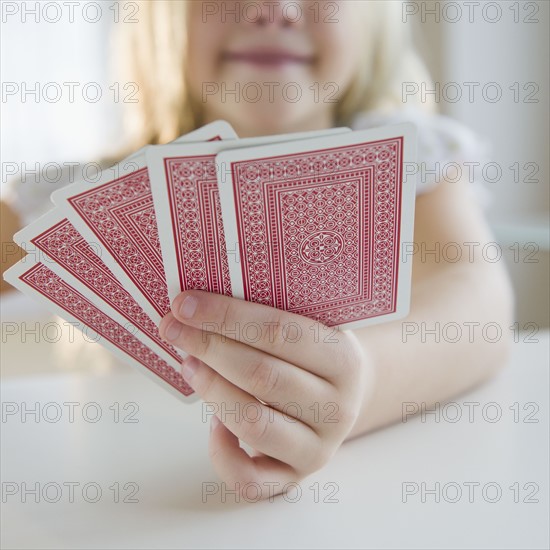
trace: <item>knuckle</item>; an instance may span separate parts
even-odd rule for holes
[[[280,389],[280,384],[281,378],[279,369],[266,358],[262,358],[250,368],[249,378],[250,390],[253,395],[268,396],[276,392]]]
[[[275,311],[265,323],[267,330],[264,331],[263,336],[263,343],[271,348],[275,350],[281,349],[286,344],[286,340],[284,332],[284,324],[281,315]]]
[[[327,440],[338,441],[344,433],[348,433],[357,420],[359,413],[359,408],[355,399],[348,400],[347,395],[345,398],[338,394],[328,401],[325,401],[318,405],[319,411],[319,415],[314,422],[315,426],[315,430],[317,434],[324,434]]]
[[[262,414],[258,419],[252,420],[243,419],[241,426],[242,432],[242,440],[252,446],[261,446],[264,441],[268,436],[268,431],[269,423],[265,418],[266,414]]]
[[[211,397],[215,395],[215,390],[216,386],[219,382],[220,376],[212,370],[208,373],[195,374],[192,381],[196,391],[200,394],[203,399],[208,401]],[[206,369],[199,369],[203,371]]]
[[[356,421],[358,416],[358,412],[357,408],[347,405],[343,405],[338,404],[337,410],[336,410],[334,415],[335,423],[339,428],[338,432],[342,432],[342,429],[346,429],[350,428],[354,425]]]
[[[330,448],[320,442],[319,447],[316,452],[310,454],[306,463],[304,467],[306,473],[309,473],[317,471],[324,467],[330,460],[333,454]]]
[[[221,446],[213,447],[211,444],[208,449],[208,456],[212,463],[215,463],[218,459],[222,462],[225,456],[225,448]]]
[[[360,371],[363,360],[363,356],[362,351],[356,343],[350,338],[346,338],[339,347],[337,353],[338,372],[347,378],[356,376]]]
[[[225,334],[229,323],[232,318],[234,318],[233,313],[232,302],[231,300],[227,300],[226,304],[222,311],[220,327],[221,334]]]
[[[215,333],[211,333],[204,329],[201,330],[200,345],[200,357],[205,360],[209,359],[211,360],[216,353],[219,339]]]

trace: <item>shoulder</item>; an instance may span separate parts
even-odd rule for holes
[[[404,108],[399,110],[387,111],[371,111],[357,115],[352,124],[352,129],[357,130],[407,122],[414,124],[417,129],[417,161],[419,165],[419,176],[417,180],[417,193],[421,194],[430,190],[444,177],[448,168],[450,173],[455,165],[466,162],[486,162],[490,156],[491,148],[488,140],[481,136],[465,125],[450,117],[439,114],[434,114],[415,108]]]

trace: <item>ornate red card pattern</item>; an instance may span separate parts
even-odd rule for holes
[[[181,374],[169,365],[127,330],[110,318],[43,264],[37,264],[20,276],[20,279],[87,326],[91,328],[104,338],[186,396],[192,394],[193,390],[186,383]]]
[[[371,200],[368,196],[373,187],[365,181],[365,173],[324,177],[322,186],[317,185],[316,178],[302,180],[297,188],[295,182],[283,182],[269,186],[266,190],[268,209],[270,216],[268,229],[273,238],[271,247],[275,280],[282,283],[273,287],[276,307],[311,317],[330,308],[352,304],[359,299],[369,299],[372,291],[370,272],[370,253],[364,253],[367,245],[372,244],[365,233],[371,233],[369,225]]]
[[[403,138],[396,138],[364,144],[232,163],[233,187],[245,299],[303,314],[330,326],[390,313],[396,310],[403,151]],[[361,275],[359,282],[353,279],[352,271],[358,268]],[[365,216],[356,217],[363,207]],[[354,253],[364,258],[353,258]]]
[[[158,230],[147,168],[143,169],[70,198],[68,200],[102,243],[113,256],[159,314],[163,316],[169,312],[170,306],[158,236]]]
[[[171,219],[181,290],[199,289],[231,296],[231,288],[225,238],[222,219],[221,206],[216,176],[215,157],[210,155],[195,157],[186,157],[165,159],[165,171],[171,215]]]
[[[36,246],[108,303],[123,316],[150,337],[176,360],[181,362],[182,358],[175,349],[161,338],[156,325],[118,281],[112,273],[68,219],[64,219],[31,240]]]

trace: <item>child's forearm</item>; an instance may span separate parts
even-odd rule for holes
[[[489,262],[480,251],[485,243],[495,242],[479,206],[469,191],[468,182],[442,182],[435,190],[416,199],[415,248],[441,251],[447,242],[463,251],[459,261],[454,263],[432,254],[414,255],[411,309],[407,319],[357,330],[355,334],[366,353],[370,379],[359,416],[349,438],[401,419],[404,404],[410,404],[407,410],[445,400],[485,380],[505,363],[513,314],[513,297],[508,277],[502,262]],[[497,327],[501,332],[501,339],[492,343]],[[472,258],[469,250],[476,250]]]
[[[447,399],[483,381],[505,363],[510,335],[509,327],[512,323],[512,295],[506,274],[500,266],[479,266],[470,264],[445,267],[414,282],[410,315],[406,319],[354,331],[367,355],[372,373],[361,412],[349,438],[401,419],[404,410],[409,411]]]

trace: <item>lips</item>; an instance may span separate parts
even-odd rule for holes
[[[313,56],[290,52],[282,50],[268,50],[260,51],[257,50],[253,51],[225,52],[222,57],[223,61],[248,63],[260,66],[280,66],[290,64],[306,65],[313,63]]]

